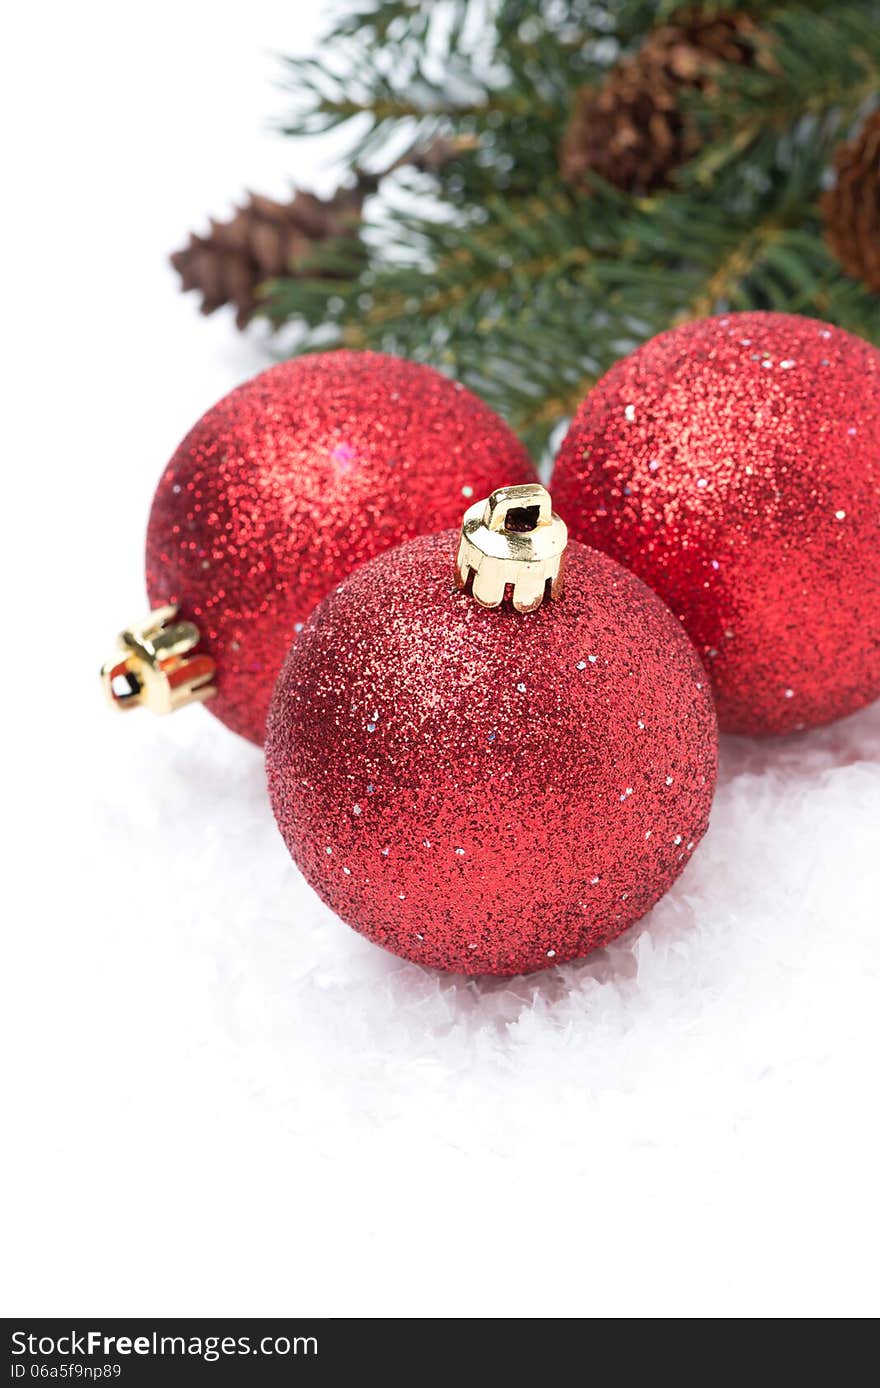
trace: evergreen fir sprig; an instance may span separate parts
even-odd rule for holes
[[[680,6],[639,1],[557,0],[540,7],[521,0],[442,0],[438,3],[365,0],[337,18],[317,60],[290,60],[286,72],[294,106],[285,130],[299,137],[350,125],[350,167],[378,171],[437,138],[458,141],[430,175],[399,170],[368,205],[360,241],[325,246],[313,277],[283,280],[269,287],[265,310],[275,323],[297,322],[300,351],[340,343],[401,353],[439,365],[476,389],[507,416],[538,454],[600,372],[641,340],[682,320],[728,309],[768,308],[815,314],[880,342],[880,300],[844,274],[824,243],[819,203],[837,141],[853,128],[880,93],[880,0],[702,5],[700,17],[735,9],[750,14],[751,60],[712,66],[710,81],[682,93],[681,116],[700,134],[694,154],[660,193],[641,198],[589,177],[575,190],[559,175],[558,152],[575,94],[586,83],[597,84],[660,23],[682,24]]]
[[[700,125],[707,141],[705,151],[682,171],[682,181],[709,182],[733,160],[742,159],[757,169],[774,156],[780,145],[813,138],[813,130],[840,137],[880,95],[880,6],[863,2],[826,7],[824,12],[806,4],[771,7],[753,43],[757,60],[750,66],[727,65],[708,92],[688,94],[683,100]]]

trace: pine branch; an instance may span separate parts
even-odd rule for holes
[[[880,302],[868,294],[835,288],[840,273],[822,242],[817,221],[800,225],[804,185],[817,183],[824,163],[820,157],[803,157],[756,207],[733,208],[702,192],[676,192],[634,204],[609,189],[597,190],[595,203],[565,198],[556,185],[516,209],[502,199],[489,201],[484,222],[467,230],[411,217],[397,220],[397,234],[417,261],[429,246],[434,258],[430,274],[416,264],[402,265],[394,247],[386,247],[387,261],[373,265],[367,277],[336,296],[331,320],[340,341],[413,355],[445,367],[500,407],[533,447],[540,451],[556,424],[570,414],[597,375],[630,346],[675,322],[731,308],[771,308],[817,314],[880,341]],[[326,343],[327,321],[320,296],[312,307],[323,312],[314,325]],[[292,311],[291,287],[278,289],[283,312]]]
[[[286,130],[299,136],[334,127],[352,127],[351,164],[380,173],[391,149],[458,138],[454,155],[427,175],[400,171],[368,205],[359,245],[368,257],[355,265],[351,245],[324,245],[314,279],[281,280],[268,288],[265,310],[275,323],[298,322],[304,351],[339,343],[396,352],[434,363],[469,384],[505,414],[537,453],[606,367],[637,343],[679,321],[726,309],[767,308],[815,314],[880,342],[880,300],[843,273],[824,243],[818,204],[835,143],[880,91],[880,0],[719,1],[699,7],[701,16],[746,7],[757,23],[753,59],[713,68],[711,81],[682,95],[682,110],[700,132],[701,146],[669,190],[646,200],[589,179],[580,192],[563,185],[557,166],[559,144],[576,91],[640,46],[653,25],[678,17],[674,0],[561,0],[541,8],[525,0],[366,0],[354,14],[346,6],[316,61],[292,60],[286,67],[294,108]]]
[[[880,95],[880,5],[871,0],[827,7],[823,14],[810,4],[788,4],[769,8],[755,42],[755,63],[751,66],[728,65],[710,90],[685,97],[687,107],[707,138],[707,147],[686,172],[685,180],[708,184],[733,161],[747,157],[759,167],[775,156],[781,143],[812,124],[824,133],[839,133],[850,126],[868,102]]]

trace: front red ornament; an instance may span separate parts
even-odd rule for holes
[[[855,710],[880,695],[880,352],[867,342],[821,322],[779,313],[740,313],[694,322],[660,335],[612,368],[583,402],[562,445],[553,478],[554,495],[574,534],[632,569],[667,602],[691,635],[711,676],[721,729],[745,733],[782,733],[816,726]]]
[[[507,426],[481,400],[431,368],[377,353],[337,351],[279,363],[230,393],[204,415],[181,444],[159,482],[149,522],[146,551],[147,588],[153,608],[176,607],[180,621],[193,623],[201,636],[201,653],[216,665],[216,689],[208,708],[233,730],[261,743],[269,700],[283,658],[315,604],[360,562],[403,540],[457,522],[465,498],[486,493],[499,473],[524,482],[535,476],[528,455]],[[140,691],[136,689],[127,706],[134,707]]]
[[[408,959],[463,974],[517,974],[564,962],[600,946],[645,914],[682,871],[707,825],[716,770],[716,726],[706,674],[678,622],[641,582],[605,556],[565,539],[565,529],[538,485],[502,489],[467,513],[463,529],[417,539],[358,568],[314,613],[282,669],[269,716],[266,757],[271,800],[284,839],[305,876],[336,913],[371,940]]]

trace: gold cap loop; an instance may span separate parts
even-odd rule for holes
[[[539,483],[498,488],[487,500],[474,503],[464,515],[456,564],[456,578],[460,586],[468,589],[476,601],[486,607],[498,607],[509,593],[514,608],[522,613],[536,610],[546,598],[558,598],[562,591],[564,553],[567,545],[567,526],[552,510],[550,494]]]
[[[216,672],[215,662],[205,654],[189,655],[201,639],[198,627],[190,621],[174,621],[179,609],[173,604],[153,610],[146,618],[118,634],[116,651],[104,665],[101,672],[102,684],[111,705],[122,712],[142,706],[157,714],[169,713],[192,702],[207,700],[215,694],[216,688],[212,682]]]

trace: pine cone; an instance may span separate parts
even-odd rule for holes
[[[736,11],[711,18],[683,18],[652,31],[639,50],[613,68],[601,86],[580,88],[562,145],[560,160],[562,176],[571,184],[584,184],[584,175],[590,170],[620,188],[642,194],[667,184],[673,171],[697,150],[700,141],[695,127],[681,109],[680,97],[682,90],[707,90],[722,63],[750,64],[755,50],[748,39],[757,32],[751,18]]]
[[[880,293],[880,109],[867,119],[858,137],[838,147],[834,162],[836,181],[834,187],[823,195],[822,205],[826,239],[843,268],[852,276],[864,282],[872,291]]]
[[[208,236],[191,234],[187,246],[171,254],[170,261],[181,277],[183,291],[195,289],[202,293],[201,311],[207,315],[229,302],[235,306],[237,327],[244,328],[259,306],[258,287],[266,281],[282,275],[298,277],[312,272],[302,266],[312,260],[321,244],[337,237],[357,237],[364,199],[375,188],[375,180],[363,177],[354,188],[340,188],[328,201],[299,190],[287,204],[251,193],[228,222],[211,221]]]

